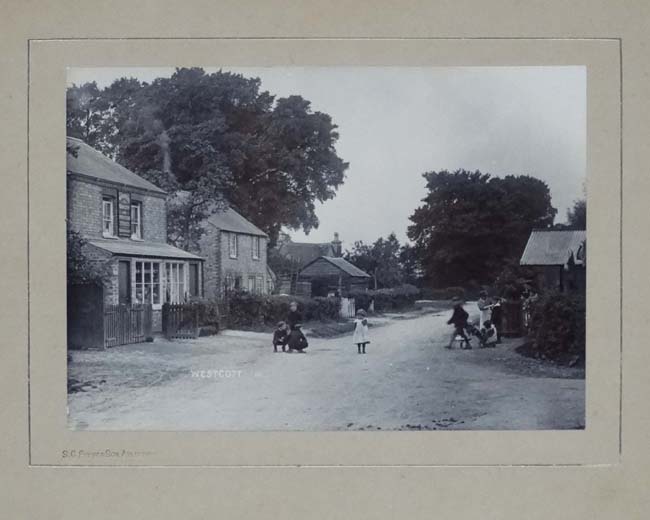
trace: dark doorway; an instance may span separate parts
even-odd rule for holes
[[[189,278],[190,292],[190,296],[195,297],[200,297],[199,274],[199,264],[195,263],[189,263]]]
[[[118,280],[119,294],[119,304],[131,304],[131,276],[130,261],[119,261],[119,276]]]

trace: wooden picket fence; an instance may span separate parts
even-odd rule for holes
[[[340,314],[341,318],[351,318],[355,317],[356,313],[355,298],[340,298],[341,303]]]
[[[103,314],[104,336],[104,347],[110,347],[126,344],[144,342],[152,334],[152,310],[151,305],[105,305]]]
[[[167,339],[193,339],[198,337],[199,333],[199,309],[197,305],[189,304],[166,304],[163,305],[162,314],[162,320],[163,332]]]

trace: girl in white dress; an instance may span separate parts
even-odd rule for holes
[[[368,331],[368,324],[365,311],[361,308],[357,313],[357,317],[355,320],[355,327],[353,337],[353,341],[357,346],[359,354],[366,354],[366,345],[370,343]]]

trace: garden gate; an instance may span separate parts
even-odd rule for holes
[[[192,339],[199,337],[199,306],[191,304],[169,304],[167,303],[163,305],[162,320],[163,332],[167,339]]]

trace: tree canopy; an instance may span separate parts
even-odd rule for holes
[[[67,130],[69,135],[79,138],[170,193],[181,194],[170,201],[170,239],[182,247],[190,248],[200,232],[199,222],[209,214],[228,203],[268,234],[274,244],[282,227],[309,231],[319,225],[314,202],[332,199],[344,179],[348,164],[338,156],[335,147],[339,137],[336,126],[328,114],[312,110],[310,102],[297,95],[280,99],[261,89],[261,80],[223,71],[208,74],[201,68],[181,68],[168,78],[159,78],[149,83],[123,77],[102,90],[93,82],[69,88],[67,95]]]
[[[550,191],[544,181],[528,176],[508,176],[501,178],[475,171],[458,170],[453,172],[445,171],[425,173],[428,193],[410,218],[413,224],[408,227],[408,236],[414,243],[416,253],[427,280],[434,286],[466,285],[470,283],[491,283],[497,277],[505,263],[519,258],[532,228],[545,228],[552,225],[557,211],[551,204]]]
[[[568,209],[567,214],[567,222],[569,227],[576,229],[586,229],[586,199],[580,199],[575,201],[572,207]]]
[[[352,250],[346,252],[345,258],[356,266],[373,276],[374,288],[383,288],[394,287],[405,282],[407,271],[402,261],[408,258],[402,255],[404,248],[400,244],[395,234],[391,233],[385,238],[379,238],[372,244],[366,244],[361,241],[355,242]],[[413,267],[410,263],[408,267]]]

